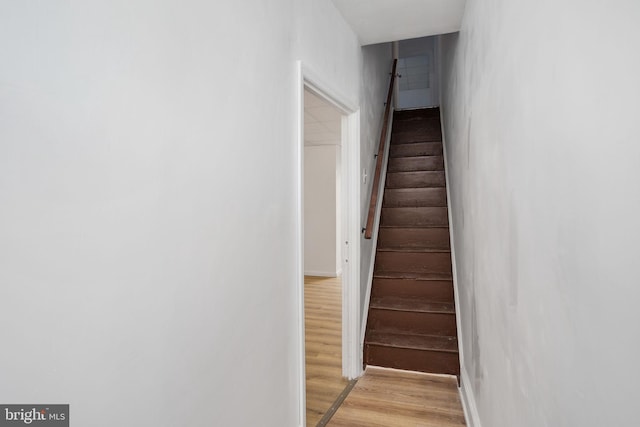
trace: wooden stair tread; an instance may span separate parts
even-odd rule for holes
[[[414,134],[407,133],[403,133],[395,135],[395,140],[393,136],[392,137],[391,144],[396,146],[399,145],[416,143],[435,143],[442,144],[442,136],[420,137]]]
[[[430,225],[426,224],[428,225],[380,225],[380,229],[386,228],[390,229],[399,228],[405,229],[410,228],[421,229],[434,228],[438,228],[447,229],[449,228],[448,224],[434,224]]]
[[[374,272],[374,278],[398,279],[402,279],[425,280],[425,281],[432,280],[452,280],[452,273],[430,272],[408,272],[386,271],[382,271],[380,272]]]
[[[423,171],[440,171],[444,170],[444,161],[442,156],[437,156],[403,156],[401,157],[397,156],[389,159],[388,168],[388,172]]]
[[[438,118],[420,118],[422,119],[405,120],[394,123],[393,130],[394,135],[411,133],[419,135],[441,135],[440,123]]]
[[[409,147],[417,148],[418,146],[423,147],[431,147],[442,148],[444,142],[440,141],[417,141],[415,142],[400,142],[393,145],[392,149],[398,150],[404,148],[411,148]],[[425,154],[428,155],[442,155],[442,153],[438,154]]]
[[[444,174],[444,171],[440,170],[424,170],[422,171],[390,171],[389,170],[388,175],[400,176],[406,176],[427,175],[439,175]],[[419,187],[413,187],[416,188],[421,188]]]
[[[409,229],[426,228],[424,229],[431,228],[443,228],[448,229],[448,224],[431,224],[433,225],[425,224],[417,224],[415,225],[409,224],[405,225],[380,225],[380,228],[391,229]]]
[[[385,189],[410,188],[441,187],[445,187],[446,185],[445,175],[443,170],[438,170],[434,171],[404,171],[394,172],[388,171],[385,183]]]
[[[447,207],[446,189],[443,187],[426,187],[408,188],[390,188],[385,190],[383,197],[383,207]]]
[[[442,187],[402,187],[398,188],[389,188],[385,190],[385,194],[403,194],[407,195],[414,194],[443,193],[447,194]]]
[[[399,161],[407,159],[410,159],[414,161],[425,160],[425,161],[434,160],[439,160],[443,159],[443,155],[439,154],[429,155],[424,154],[426,155],[418,155],[400,156],[396,156],[389,160]]]
[[[425,108],[402,110],[394,110],[394,120],[403,120],[428,117],[440,117],[440,107],[433,107],[431,108]]]
[[[441,227],[430,227],[380,228],[378,236],[378,243],[377,247],[380,249],[391,249],[400,250],[404,248],[409,249],[413,248],[417,250],[428,249],[433,249],[450,250],[450,237],[448,227]]]
[[[416,143],[397,143],[391,146],[389,154],[390,158],[404,158],[418,156],[443,156],[443,151],[442,142],[421,142]]]
[[[373,297],[370,302],[370,307],[376,309],[381,309],[401,311],[406,311],[430,313],[455,314],[455,307],[453,303],[437,302],[431,301],[424,298],[391,296]]]
[[[388,331],[371,331],[366,338],[366,344],[402,348],[407,348],[419,350],[449,352],[454,353],[458,353],[458,347],[457,338],[452,336],[432,336],[426,335],[408,334],[400,332]]]
[[[397,272],[427,274],[431,273],[442,274],[451,274],[452,269],[450,252],[443,252],[445,251],[427,253],[423,252],[396,252],[392,251],[386,252],[380,251],[376,253],[374,268],[374,273],[393,272]]]
[[[385,252],[394,252],[417,253],[450,253],[450,249],[447,247],[422,246],[424,247],[416,246],[409,246],[411,247],[403,246],[385,246],[383,247],[378,247],[376,251]]]
[[[454,292],[452,280],[427,280],[405,279],[374,278],[371,294],[371,298],[389,296],[415,298],[424,298],[434,302],[454,303]]]
[[[383,207],[382,210],[380,224],[385,226],[389,225],[402,226],[415,226],[417,227],[425,225],[448,225],[448,212],[446,206],[428,206],[426,207]]]

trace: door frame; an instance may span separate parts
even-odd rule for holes
[[[341,139],[341,216],[342,280],[342,375],[350,380],[362,375],[362,357],[360,345],[360,250],[361,228],[360,185],[360,113],[358,104],[344,96],[329,85],[316,73],[301,61],[297,61],[297,99],[296,118],[297,128],[296,187],[296,262],[298,345],[300,416],[300,426],[306,426],[306,399],[304,301],[304,90],[308,89],[340,110],[342,114]]]

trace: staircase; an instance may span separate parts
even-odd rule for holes
[[[395,112],[394,116],[387,174],[383,201],[365,343],[364,364],[433,373],[459,375],[459,362],[445,181],[439,108]]]

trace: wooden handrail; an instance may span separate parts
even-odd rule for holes
[[[364,236],[367,240],[372,238],[374,220],[379,193],[379,191],[385,146],[388,132],[389,122],[389,118],[396,74],[397,59],[394,59],[392,68],[391,77],[388,93],[383,120],[384,119],[380,140],[373,183],[366,226],[364,230]]]

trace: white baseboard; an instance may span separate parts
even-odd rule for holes
[[[468,374],[464,366],[461,366],[461,386],[459,390],[465,417],[468,427],[482,427],[476,404],[475,398]]]

